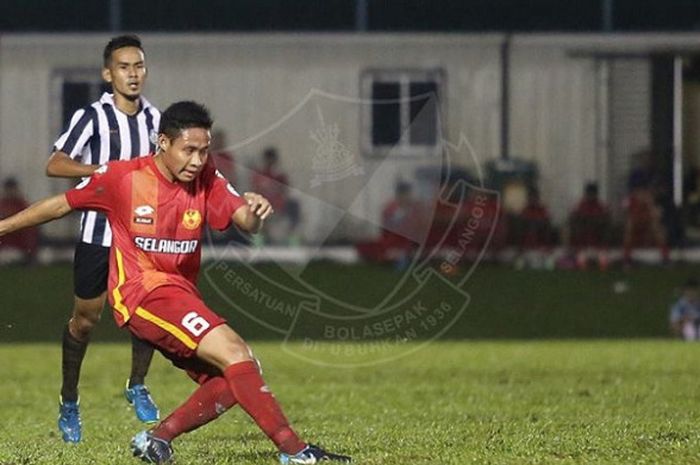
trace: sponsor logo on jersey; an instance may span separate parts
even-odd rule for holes
[[[135,224],[140,224],[151,225],[155,222],[152,216],[155,211],[155,209],[149,205],[141,205],[134,210],[135,216],[133,220]]]
[[[154,208],[149,205],[141,205],[134,210],[134,213],[139,216],[147,216],[152,214],[155,212]]]
[[[161,239],[150,237],[142,237],[138,236],[133,239],[138,248],[147,252],[177,254],[189,254],[197,252],[199,240],[183,240]]]
[[[197,210],[193,209],[189,209],[184,212],[182,222],[183,225],[186,229],[191,230],[197,229],[200,225],[202,221],[201,213]]]

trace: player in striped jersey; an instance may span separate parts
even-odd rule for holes
[[[102,78],[112,85],[113,94],[104,93],[99,100],[75,112],[68,128],[57,140],[46,168],[47,174],[54,177],[77,178],[90,176],[101,165],[114,160],[126,160],[154,152],[160,113],[141,94],[147,75],[143,48],[138,36],[126,35],[113,38],[104,48]],[[58,425],[65,442],[77,442],[81,440],[78,387],[80,370],[91,332],[98,321],[105,303],[107,286],[109,249],[112,241],[112,232],[104,214],[86,210],[81,217],[80,239],[76,247],[74,263],[74,306],[72,315],[63,333],[62,385]],[[153,347],[132,336],[132,369],[125,391],[126,400],[133,405],[138,418],[145,423],[155,423],[159,418],[159,413],[144,382],[153,354]]]

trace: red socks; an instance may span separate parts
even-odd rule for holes
[[[280,451],[289,454],[296,454],[306,446],[291,428],[279,405],[261,377],[255,362],[247,361],[232,365],[224,372],[223,377],[215,377],[202,384],[190,397],[186,402],[179,407],[153,430],[153,436],[170,441],[182,434],[193,430],[213,420],[238,402],[241,406],[276,445]]]
[[[277,446],[280,451],[289,454],[296,454],[306,446],[291,428],[280,407],[259,373],[258,367],[254,361],[245,361],[229,366],[224,372],[224,376],[235,398],[241,406],[254,420],[265,433]]]
[[[216,377],[208,380],[197,389],[184,404],[179,407],[153,430],[153,435],[161,439],[171,441],[179,435],[193,430],[213,420],[235,404],[236,400],[228,384],[227,380],[222,377]]]

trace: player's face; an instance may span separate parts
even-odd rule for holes
[[[160,139],[161,149],[163,153],[163,161],[173,178],[181,182],[191,182],[199,175],[207,161],[211,139],[210,131],[203,128],[191,128],[181,131],[179,136],[172,140],[161,134]]]
[[[143,51],[136,47],[124,47],[113,51],[110,63],[108,67],[103,69],[103,78],[112,85],[114,93],[122,96],[130,100],[135,100],[139,98],[146,79],[147,71],[145,65],[145,59]]]

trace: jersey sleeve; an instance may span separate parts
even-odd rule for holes
[[[206,169],[205,176],[205,180],[207,188],[207,221],[210,227],[217,230],[224,230],[230,227],[233,215],[236,210],[246,204],[245,200],[211,163]]]
[[[114,199],[119,196],[116,192],[117,186],[117,181],[121,178],[110,167],[111,164],[102,165],[92,176],[85,178],[75,187],[67,191],[65,195],[71,208],[78,210],[96,210],[104,213],[108,213],[112,210],[114,203]]]
[[[92,106],[75,112],[71,119],[68,129],[58,138],[53,147],[53,151],[61,151],[65,153],[72,159],[74,159],[82,157],[83,150],[86,145],[94,135],[94,128],[93,119],[95,116],[95,112]]]

